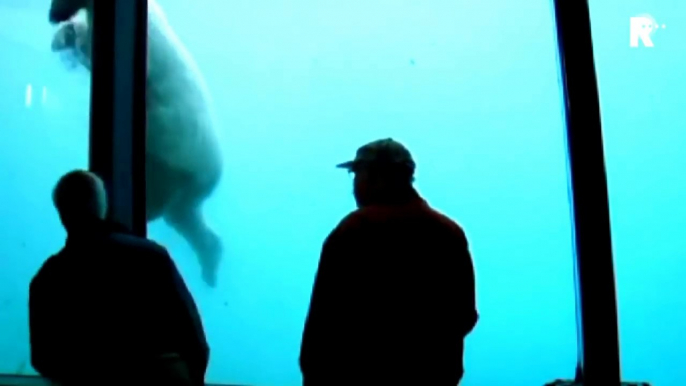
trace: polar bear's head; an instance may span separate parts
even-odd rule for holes
[[[51,23],[56,24],[64,22],[72,18],[81,10],[90,8],[92,4],[92,0],[52,0],[49,12],[49,19]]]

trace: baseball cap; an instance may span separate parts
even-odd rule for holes
[[[390,138],[386,138],[371,142],[361,147],[357,150],[355,159],[350,161],[339,164],[335,167],[346,169],[353,172],[363,167],[379,167],[388,168],[401,167],[408,168],[413,172],[415,168],[415,163],[408,149],[400,143]]]

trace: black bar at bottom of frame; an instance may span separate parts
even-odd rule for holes
[[[554,0],[562,75],[566,107],[567,137],[575,231],[578,296],[577,303],[580,314],[578,329],[581,343],[580,380],[584,385],[599,386],[619,385],[621,378],[620,369],[615,284],[608,198],[597,82],[595,70],[589,8],[586,0]]]
[[[93,39],[90,146],[90,169],[102,177],[110,195],[110,217],[128,227],[135,233],[144,236],[146,232],[145,177],[146,67],[147,63],[147,2],[135,0],[93,1]]]

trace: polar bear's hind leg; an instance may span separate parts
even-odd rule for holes
[[[178,193],[165,209],[164,220],[189,243],[198,259],[201,267],[203,280],[211,287],[216,286],[218,268],[222,253],[222,243],[220,237],[207,225],[202,212],[202,204],[206,197],[215,188],[197,186],[191,182],[183,187],[179,187]]]

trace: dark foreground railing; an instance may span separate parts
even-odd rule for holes
[[[0,376],[0,386],[50,386],[50,383],[42,378],[35,376],[11,376],[8,375],[4,376]],[[572,381],[554,381],[543,386],[585,386],[581,383],[576,383]],[[647,383],[632,383],[624,382],[619,386],[652,386]],[[240,385],[207,384],[205,386],[238,386]],[[98,385],[97,380],[94,380],[93,385]],[[602,384],[598,386],[607,386],[607,384]],[[531,385],[534,386],[540,386],[538,385]],[[135,383],[131,384],[135,386]],[[158,385],[150,385],[154,386]]]
[[[50,382],[40,377],[36,376],[32,376],[18,375],[14,376],[10,375],[0,375],[0,386],[51,386]],[[206,386],[238,386],[240,385],[218,384],[206,384]],[[92,385],[97,386],[98,384],[98,380],[94,379]],[[137,385],[134,381],[130,385]],[[149,385],[152,386],[159,386],[157,385]],[[145,386],[144,384],[139,386]]]

